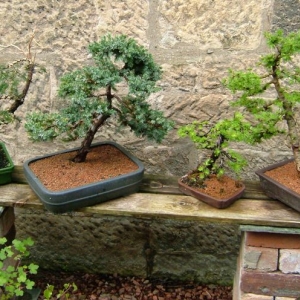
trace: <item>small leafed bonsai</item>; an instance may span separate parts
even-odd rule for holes
[[[192,187],[201,188],[205,188],[205,180],[213,176],[220,178],[225,174],[226,169],[229,169],[233,171],[237,174],[246,166],[247,162],[239,153],[230,149],[230,142],[238,142],[247,140],[251,143],[251,131],[250,124],[246,122],[241,114],[237,112],[233,118],[221,120],[215,124],[211,124],[207,121],[196,121],[190,124],[181,127],[178,132],[180,137],[189,137],[198,149],[208,150],[209,154],[196,168],[181,178],[182,182]]]
[[[8,64],[0,64],[0,125],[9,123],[15,121],[15,113],[19,107],[23,104],[28,93],[30,86],[32,82],[33,76],[37,66],[39,72],[43,72],[46,70],[42,67],[37,65],[35,61],[35,56],[32,52],[32,47],[34,36],[34,34],[30,37],[27,48],[27,53],[15,45],[5,46],[5,48],[10,47],[14,47],[18,49],[20,53],[24,54],[24,58],[19,59]]]
[[[160,143],[167,133],[173,126],[173,122],[163,116],[163,112],[151,108],[147,101],[150,94],[159,90],[155,83],[161,78],[162,70],[154,61],[150,53],[142,46],[138,45],[134,39],[121,35],[114,37],[106,35],[99,42],[91,43],[88,47],[94,62],[82,68],[66,74],[60,79],[59,96],[68,100],[66,104],[59,112],[51,113],[34,112],[27,116],[25,127],[32,139],[36,141],[50,140],[62,135],[64,140],[75,140],[79,138],[84,138],[81,146],[73,160],[75,162],[84,162],[96,133],[103,127],[109,118],[114,118],[120,126],[129,126],[137,136],[146,137]]]
[[[224,80],[224,85],[239,96],[231,105],[244,109],[245,114],[250,118],[252,135],[254,142],[258,143],[265,139],[270,138],[279,134],[284,134],[288,137],[291,148],[293,152],[298,173],[300,174],[300,134],[298,129],[297,118],[295,112],[295,108],[300,102],[300,93],[299,89],[300,79],[300,69],[297,65],[297,59],[296,54],[300,54],[300,32],[295,32],[285,35],[281,29],[274,33],[265,33],[267,44],[270,49],[270,53],[261,56],[256,71],[252,69],[245,71],[237,71],[231,70],[228,78]],[[287,126],[287,132],[279,126],[283,120]],[[267,95],[266,91],[271,92],[273,96]]]

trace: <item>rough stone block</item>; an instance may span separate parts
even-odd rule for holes
[[[245,247],[245,252],[244,256],[243,267],[246,269],[253,269],[264,272],[276,271],[278,266],[278,250],[276,249],[257,247]]]
[[[271,248],[296,249],[300,249],[300,235],[294,234],[279,234],[275,233],[257,232],[247,232],[246,237],[246,245],[249,246],[260,247]]]
[[[15,218],[14,211],[13,207],[5,207],[7,208],[3,208],[0,212],[0,237],[4,237],[10,230],[14,224]]]
[[[251,293],[271,296],[290,297],[300,297],[300,275],[288,274],[284,274],[280,272],[269,273],[259,272],[243,271],[241,278],[241,290],[245,293]]]
[[[284,273],[295,273],[300,274],[300,250],[288,249],[282,249],[280,250],[279,263],[279,270],[280,270]]]

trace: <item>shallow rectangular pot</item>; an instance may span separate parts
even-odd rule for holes
[[[3,150],[2,154],[4,154],[5,158],[6,159],[8,163],[6,167],[2,168],[0,168],[0,185],[6,184],[11,182],[12,180],[12,174],[14,167],[13,161],[12,160],[3,142],[0,142],[0,150]],[[1,156],[1,152],[0,154]]]
[[[191,196],[208,204],[213,207],[221,209],[226,208],[236,201],[237,199],[241,198],[242,195],[245,189],[245,185],[241,182],[241,188],[238,192],[234,193],[231,197],[223,199],[217,199],[206,194],[202,192],[198,189],[191,187],[188,185],[182,182],[180,177],[178,181],[178,185],[180,190],[185,194]]]
[[[284,165],[288,163],[293,161],[294,159],[292,158],[269,166],[256,171],[256,173],[259,177],[261,185],[263,189],[267,196],[273,199],[276,199],[289,206],[300,212],[300,195],[297,193],[278,182],[274,180],[265,174],[265,172],[276,168]]]
[[[62,213],[97,204],[139,191],[138,190],[141,182],[143,178],[144,168],[143,164],[135,157],[121,146],[114,142],[107,142],[95,143],[92,147],[109,144],[117,148],[137,165],[138,169],[133,172],[90,184],[81,186],[77,188],[73,188],[61,191],[51,191],[47,189],[35,175],[29,166],[33,162],[54,155],[78,150],[80,148],[74,148],[69,150],[51,154],[29,160],[24,163],[24,174],[30,186],[40,199],[41,201],[48,210],[54,213]]]

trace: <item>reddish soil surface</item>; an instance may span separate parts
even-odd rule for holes
[[[193,186],[193,188],[199,190],[199,191],[217,199],[227,199],[237,192],[241,189],[241,185],[240,182],[233,179],[225,175],[219,178],[213,175],[209,177],[211,178],[206,179],[204,183],[204,187],[202,188],[197,187]],[[182,182],[186,183],[184,180]]]
[[[55,191],[63,190],[103,180],[120,175],[126,174],[138,169],[138,166],[118,149],[110,145],[102,145],[97,147],[92,148],[87,157],[86,161],[83,163],[75,163],[71,161],[76,152],[70,152],[53,156],[31,163],[30,167],[36,175],[48,190]]]
[[[294,161],[289,163],[275,169],[265,172],[266,175],[291,189],[300,194],[300,178],[297,172]]]
[[[75,283],[79,289],[75,292],[70,291],[70,299],[103,300],[117,300],[121,299],[134,300],[156,300],[179,299],[218,300],[232,300],[232,287],[224,287],[213,285],[205,285],[190,283],[183,283],[171,281],[157,281],[133,277],[121,277],[116,274],[114,275],[105,276],[92,274],[80,273],[73,274],[60,272],[52,272],[39,270],[37,275],[32,275],[37,287],[41,288],[42,292],[46,287],[47,283],[54,285],[55,289],[53,295],[57,295],[58,291],[63,288],[64,283]],[[44,299],[41,294],[40,299]],[[62,300],[67,299],[62,296]]]

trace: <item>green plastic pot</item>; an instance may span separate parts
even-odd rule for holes
[[[14,167],[13,161],[12,160],[3,142],[0,142],[0,185],[6,184],[11,182],[12,180],[12,174]]]

